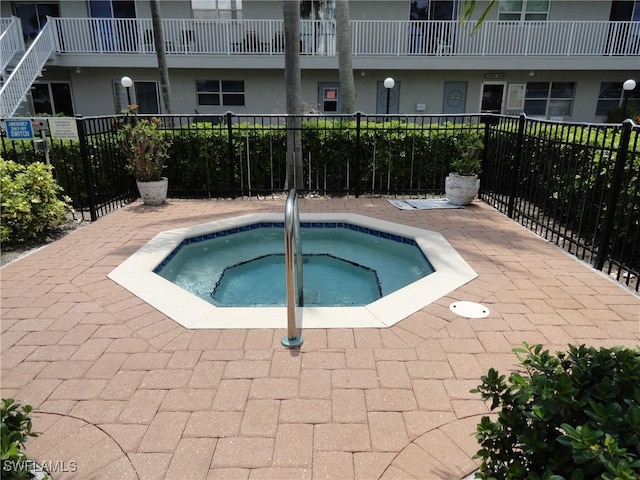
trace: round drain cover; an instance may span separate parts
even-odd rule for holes
[[[458,302],[451,303],[449,307],[451,311],[461,316],[468,318],[484,318],[488,316],[490,312],[488,308],[481,304],[475,302],[465,301],[456,301]]]

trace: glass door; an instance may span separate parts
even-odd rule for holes
[[[482,87],[481,104],[480,109],[481,113],[492,113],[499,114],[503,113],[503,109],[505,93],[505,88],[506,84],[503,82],[498,83],[483,83]]]
[[[94,24],[94,37],[99,47],[102,51],[122,51],[124,52],[132,50],[131,46],[135,46],[137,43],[136,39],[137,35],[133,23],[123,22],[117,22],[112,19],[136,18],[135,2],[133,0],[127,1],[97,0],[90,0],[89,3],[90,14],[92,18],[97,19]]]
[[[606,53],[610,55],[624,55],[633,52],[640,43],[640,1],[625,1],[615,0],[611,2],[610,16],[609,19],[610,22],[607,40]]]

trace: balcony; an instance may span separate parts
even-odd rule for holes
[[[485,21],[477,32],[473,33],[474,24],[451,21],[359,21],[351,21],[352,35],[352,53],[354,57],[400,57],[409,58],[418,56],[469,57],[633,57],[640,56],[640,22],[547,21],[543,22],[509,22]],[[250,55],[267,56],[284,54],[284,25],[282,20],[218,20],[164,19],[163,26],[166,52],[170,55],[186,54],[224,56]],[[155,49],[151,19],[52,18],[56,33],[56,51],[61,54],[155,54]],[[300,53],[304,56],[337,56],[335,22],[303,20],[301,24]]]

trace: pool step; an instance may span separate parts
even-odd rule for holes
[[[319,290],[317,289],[308,289],[303,291],[303,297],[304,305],[314,305],[312,304],[318,305],[320,304],[319,295]]]

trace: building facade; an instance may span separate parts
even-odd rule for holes
[[[500,1],[476,31],[474,22],[458,22],[459,0],[400,0],[378,1],[349,0],[356,109],[366,113],[443,114],[486,112],[516,114],[570,121],[603,122],[610,111],[623,106],[640,111],[640,0],[538,0]],[[164,113],[150,6],[148,0],[106,0],[10,1],[0,3],[0,42],[3,79],[0,107],[2,117],[44,114],[89,116],[119,113],[129,101],[139,104],[141,113]],[[284,54],[284,27],[281,0],[160,0],[162,28],[169,71],[173,112],[183,114],[264,114],[285,113]],[[302,99],[306,110],[321,113],[342,113],[336,44],[335,0],[301,0],[300,60],[302,81]],[[639,82],[634,90],[625,91],[622,84],[629,78]],[[126,90],[120,83],[123,75],[133,79],[133,86]],[[393,89],[385,89],[384,80],[389,77],[395,80]],[[476,18],[487,2],[477,1]]]

